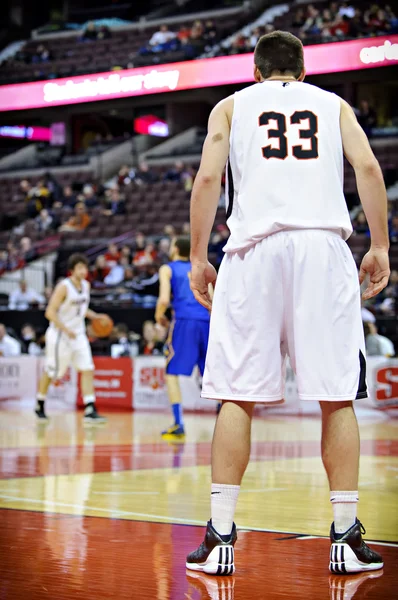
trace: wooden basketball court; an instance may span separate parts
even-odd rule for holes
[[[398,423],[383,414],[358,410],[362,440],[362,452],[359,515],[367,530],[366,539],[372,541],[385,560],[384,571],[352,576],[331,576],[328,571],[328,532],[332,516],[326,479],[319,455],[320,425],[318,417],[271,416],[254,420],[252,459],[243,483],[236,519],[240,531],[236,549],[236,574],[232,577],[210,577],[185,570],[185,556],[202,541],[204,523],[209,519],[210,445],[215,415],[186,415],[187,438],[185,444],[169,444],[162,441],[158,432],[170,423],[168,414],[110,413],[107,426],[84,427],[79,413],[56,414],[47,425],[38,424],[29,412],[0,412],[0,598],[32,600],[60,599],[209,600],[289,599],[312,600],[395,599],[398,582]]]

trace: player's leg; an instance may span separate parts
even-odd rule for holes
[[[53,381],[56,381],[64,375],[70,363],[71,357],[71,353],[69,344],[65,334],[56,330],[48,329],[45,338],[46,342],[45,349],[45,357],[44,370],[40,378],[36,399],[36,405],[35,412],[39,420],[47,420],[45,408],[45,403],[49,387]]]
[[[163,433],[166,434],[172,433],[175,435],[184,435],[185,432],[183,418],[182,395],[178,375],[166,374],[166,381],[168,396],[171,407],[174,420],[174,425]]]
[[[73,348],[72,363],[76,370],[81,372],[81,387],[84,406],[84,423],[104,423],[107,419],[97,413],[94,382],[94,365],[91,350],[88,339],[86,335],[79,335],[73,342]]]
[[[281,334],[283,310],[283,296],[279,277],[275,275],[281,265],[265,240],[246,252],[226,257],[220,269],[214,298],[210,328],[210,334],[202,392],[202,397],[224,401],[216,424],[213,441],[212,454],[211,519],[208,524],[205,539],[199,548],[187,557],[187,568],[212,574],[228,575],[234,572],[234,547],[237,537],[234,517],[241,481],[249,460],[251,423],[255,402],[279,401],[283,398],[282,377]]]
[[[328,475],[335,520],[331,528],[331,553],[330,570],[339,573],[373,570],[382,567],[382,558],[364,543],[361,536],[361,525],[356,516],[358,496],[359,446],[359,432],[352,401],[366,396],[365,361],[362,352],[364,345],[357,270],[351,254],[346,244],[337,236],[320,232],[305,232],[286,236],[286,250],[290,257],[289,264],[291,268],[289,275],[291,285],[287,301],[287,325],[289,354],[296,372],[299,395],[302,400],[320,400],[322,412],[322,458]]]
[[[181,390],[179,380],[179,375],[186,376],[191,375],[197,362],[197,351],[195,322],[190,320],[181,319],[173,322],[166,345],[166,355],[167,359],[166,372],[166,379],[168,394],[174,420],[174,424],[161,433],[164,439],[179,439],[185,435],[183,416],[183,410]]]

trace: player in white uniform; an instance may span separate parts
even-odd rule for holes
[[[233,520],[240,484],[249,459],[251,421],[255,402],[280,402],[284,396],[283,362],[288,355],[297,377],[298,392],[301,400],[320,400],[322,412],[322,458],[329,480],[334,517],[331,529],[330,570],[336,573],[376,570],[383,566],[382,558],[364,543],[356,513],[358,494],[359,434],[352,401],[366,396],[364,347],[358,275],[353,257],[345,241],[352,231],[343,193],[343,152],[355,170],[358,189],[371,232],[371,247],[361,263],[360,281],[369,276],[365,299],[376,295],[387,285],[389,274],[386,190],[380,168],[350,106],[335,95],[303,83],[305,74],[302,43],[290,33],[274,32],[260,38],[254,54],[256,83],[219,103],[212,112],[200,166],[191,198],[191,285],[197,300],[212,311],[210,336],[201,396],[224,401],[213,437],[211,515],[204,543],[187,558],[187,568],[214,574],[231,574],[234,570],[234,549],[236,530]],[[217,280],[213,304],[207,294],[208,284],[215,282],[216,272],[207,259],[207,248],[219,197],[222,173],[228,156],[227,180],[228,222],[231,234]]]
[[[90,345],[85,330],[85,318],[92,319],[102,316],[89,309],[90,295],[90,285],[86,279],[88,272],[88,262],[85,256],[80,254],[74,254],[69,257],[68,266],[70,277],[66,278],[57,285],[49,302],[45,315],[50,322],[50,327],[46,330],[45,368],[39,383],[36,412],[37,417],[42,420],[47,419],[44,406],[47,393],[50,384],[62,378],[70,365],[81,373],[81,379],[82,393],[85,406],[84,417],[85,422],[105,422],[105,418],[99,415],[96,409],[93,379],[94,367]]]

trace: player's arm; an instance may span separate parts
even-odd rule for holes
[[[160,285],[159,295],[156,307],[155,315],[155,319],[156,323],[164,325],[165,323],[165,314],[170,305],[171,299],[171,277],[172,275],[170,267],[167,265],[162,265],[159,270],[159,287]]]
[[[89,308],[88,308],[86,312],[85,316],[88,320],[92,320],[100,318],[105,315],[102,314],[104,313],[98,313]],[[88,290],[90,293],[91,286],[92,285],[88,284]]]
[[[203,147],[200,167],[194,182],[191,198],[191,260],[192,264],[191,287],[196,299],[206,308],[211,309],[211,300],[208,290],[208,283],[214,283],[216,276],[216,271],[208,261],[208,246],[210,234],[213,226],[221,191],[221,179],[228,158],[229,150],[230,127],[233,110],[233,97],[229,97],[216,105],[210,115],[208,125],[208,133]]]
[[[367,275],[369,276],[369,283],[364,295],[365,300],[374,296],[387,286],[390,273],[388,253],[389,245],[387,206],[387,196],[383,176],[378,162],[373,153],[366,135],[360,126],[352,109],[345,101],[341,100],[340,123],[344,154],[354,169],[359,196],[367,219],[371,235],[371,249],[365,256],[360,267],[360,282],[362,283]]]
[[[50,299],[49,303],[45,312],[45,317],[51,322],[60,330],[67,334],[71,338],[76,337],[74,333],[70,330],[59,320],[58,315],[58,311],[61,305],[64,301],[66,297],[67,290],[64,284],[60,283],[55,289]]]

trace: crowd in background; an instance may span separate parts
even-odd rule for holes
[[[204,22],[197,20],[189,27],[183,25],[176,31],[169,30],[167,25],[162,25],[159,30],[152,35],[147,45],[143,47],[139,50],[139,54],[143,56],[151,54],[156,55],[168,52],[179,51],[183,51],[186,59],[190,59],[195,58],[205,51],[209,50],[218,40],[219,35],[216,26],[212,20],[208,20]]]
[[[330,3],[327,8],[319,8],[316,4],[300,5],[294,13],[290,25],[283,28],[290,30],[302,40],[304,44],[318,43],[392,33],[396,33],[398,29],[398,17],[389,5],[372,4],[366,8],[352,5],[348,2],[335,2]],[[274,24],[253,27],[249,35],[238,34],[228,47],[224,46],[218,51],[218,55],[232,55],[253,52],[258,40],[261,36],[274,30]]]

